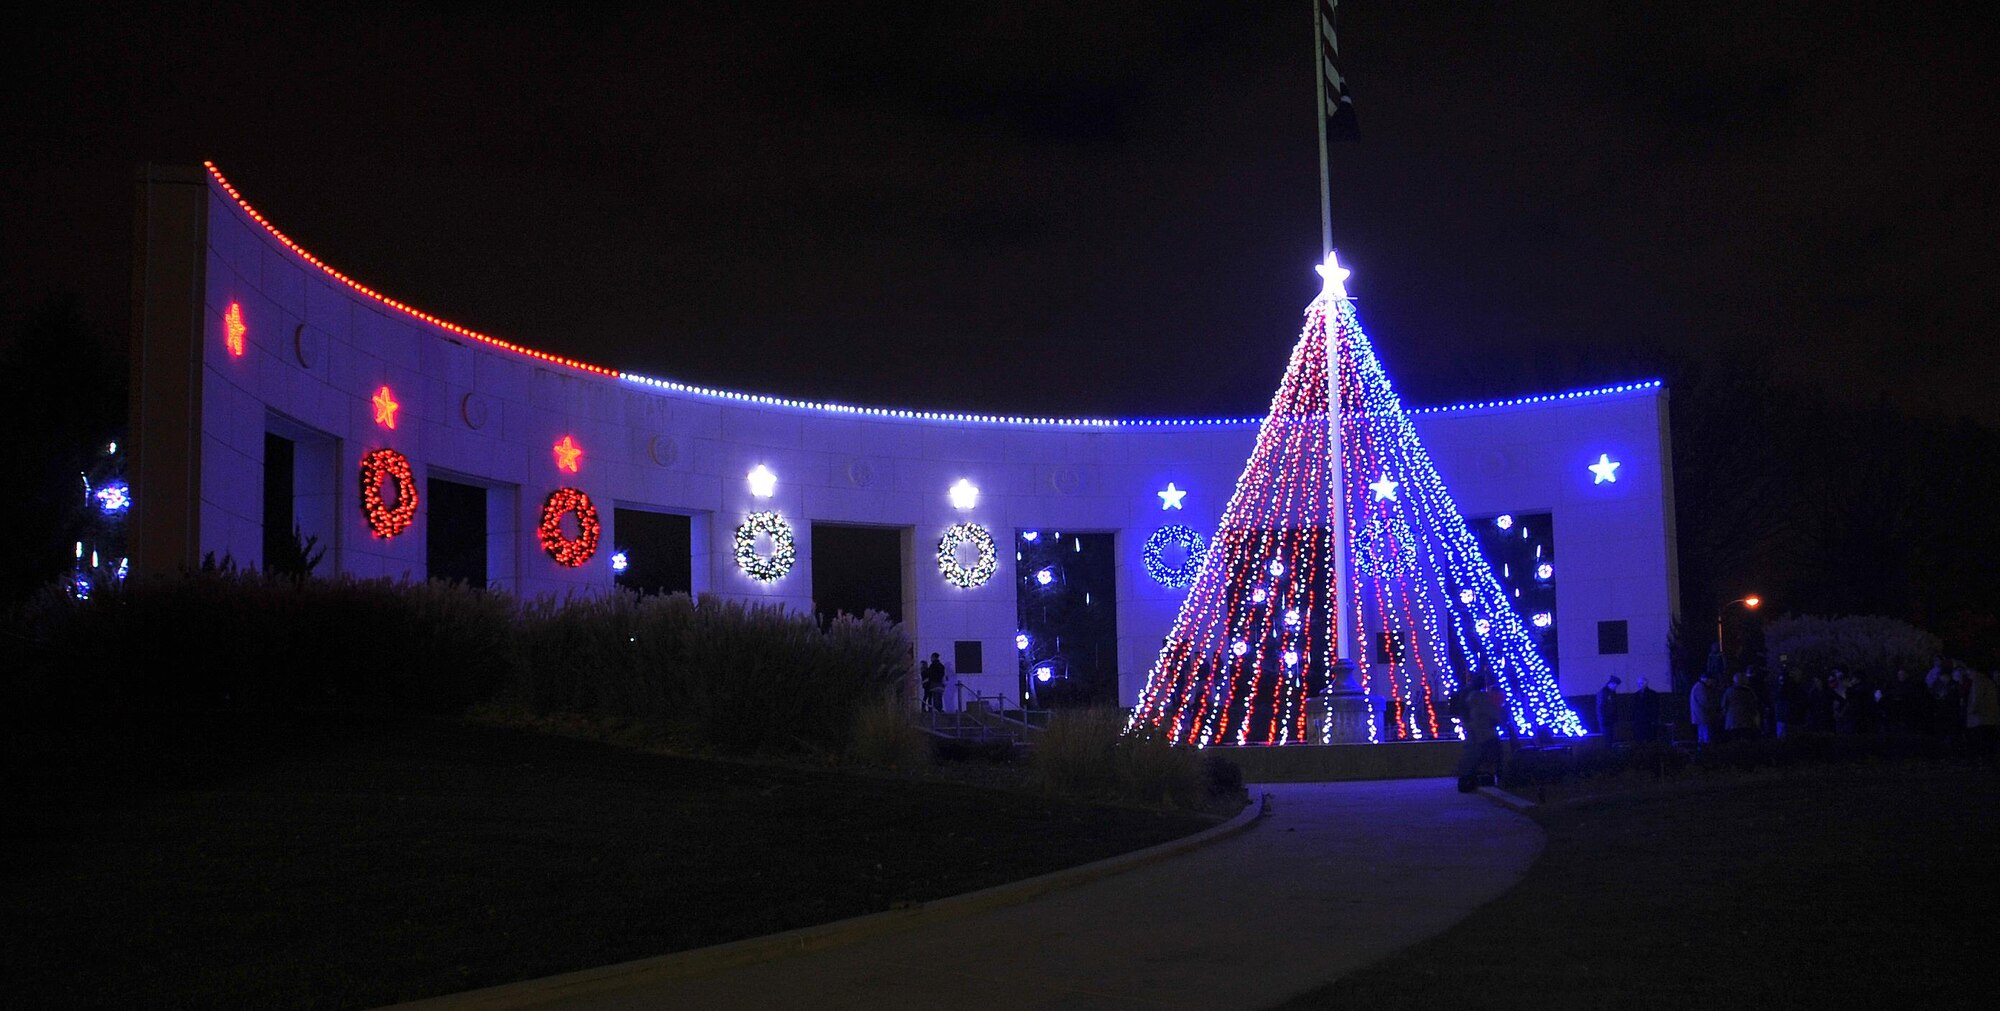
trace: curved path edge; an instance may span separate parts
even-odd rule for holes
[[[486,1011],[539,1006],[597,993],[663,982],[830,948],[935,922],[1015,904],[1173,857],[1226,838],[1252,827],[1264,813],[1263,798],[1250,802],[1232,819],[1197,833],[1142,849],[1030,878],[895,909],[717,945],[392,1005],[383,1011]]]

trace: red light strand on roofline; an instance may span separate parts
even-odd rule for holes
[[[487,335],[439,318],[384,295],[334,269],[296,243],[276,228],[242,197],[223,175],[212,161],[204,161],[204,165],[214,180],[245,213],[284,246],[327,275],[359,293],[417,319],[454,333],[489,345],[544,361],[599,375],[619,377],[619,371],[532,349]]]

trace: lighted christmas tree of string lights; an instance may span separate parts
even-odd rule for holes
[[[1481,670],[1505,693],[1518,731],[1578,736],[1584,731],[1445,488],[1359,323],[1343,284],[1348,273],[1329,256],[1325,290],[1306,310],[1305,324],[1240,479],[1134,712],[1132,727],[1160,732],[1179,744],[1283,744],[1308,740],[1308,692],[1324,685],[1333,669],[1341,620],[1349,621],[1354,643],[1380,645],[1351,657],[1362,688],[1387,702],[1382,720],[1370,722],[1371,741],[1456,739],[1446,702],[1469,672]],[[1348,615],[1340,612],[1333,523],[1342,520],[1353,582]],[[1341,408],[1336,440],[1329,407],[1336,381]],[[1328,376],[1330,343],[1337,368]]]

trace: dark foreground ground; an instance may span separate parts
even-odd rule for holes
[[[359,1007],[467,989],[739,939],[968,891],[1155,844],[1213,824],[1201,818],[1078,804],[955,785],[660,756],[534,733],[444,722],[352,720],[254,724],[212,719],[179,721],[172,732],[91,728],[92,746],[15,739],[9,750],[0,859],[0,971],[11,1007]]]
[[[1546,1011],[1616,1008],[1751,1008],[1986,1007],[2000,992],[2000,767],[1987,763],[1839,765],[1741,776],[1565,803],[1537,811],[1549,837],[1546,851],[1521,884],[1446,933],[1290,1003],[1286,1008],[1529,1008]]]

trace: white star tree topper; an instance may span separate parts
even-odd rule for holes
[[[1338,263],[1336,251],[1328,253],[1325,263],[1314,268],[1323,277],[1324,287],[1318,299],[1326,301],[1344,301],[1350,298],[1345,288],[1345,281],[1350,277],[1352,272]]]

